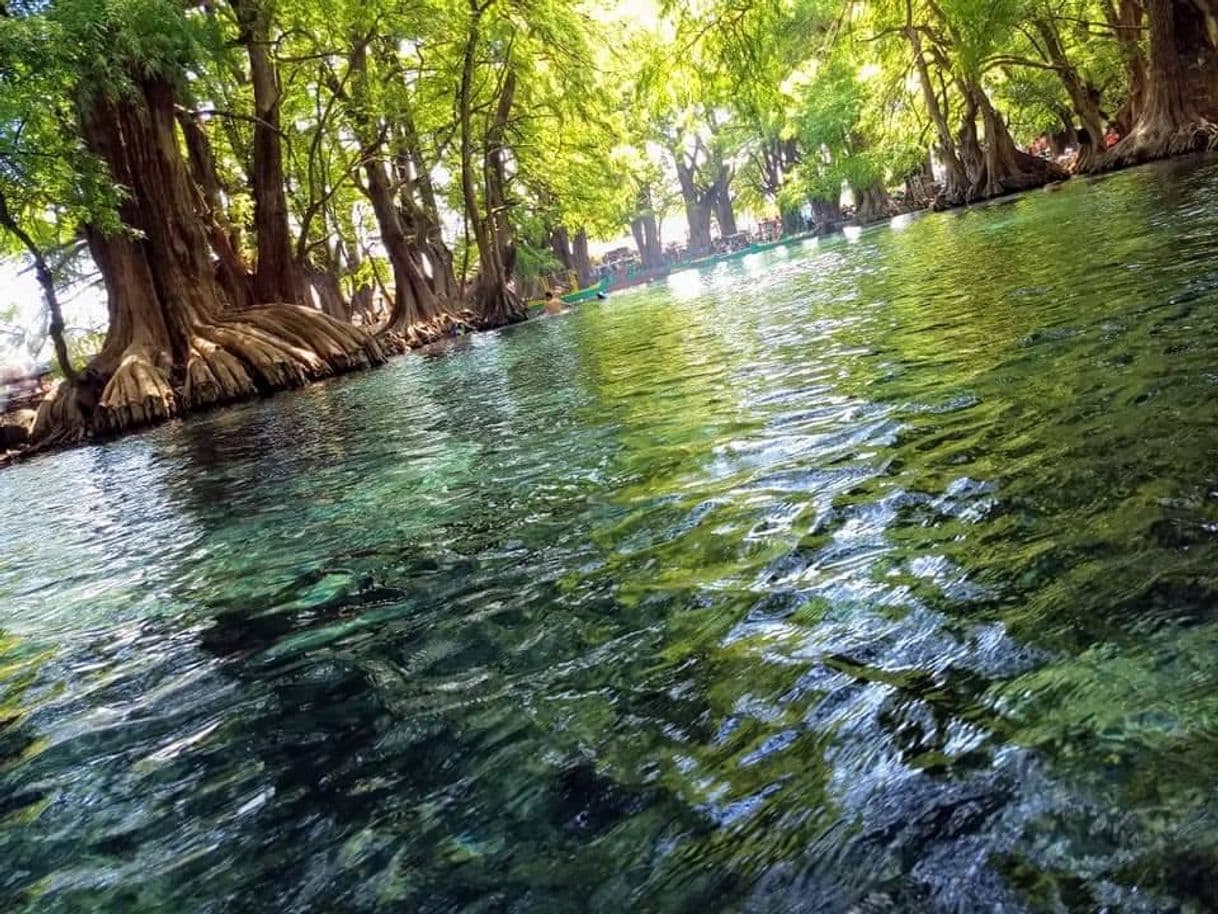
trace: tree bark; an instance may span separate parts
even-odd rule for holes
[[[39,447],[154,423],[193,409],[300,384],[312,379],[381,362],[385,355],[376,341],[361,331],[298,305],[278,304],[233,311],[211,269],[206,236],[176,134],[173,91],[167,78],[132,76],[140,96],[112,99],[97,95],[81,117],[86,146],[108,164],[113,179],[128,190],[118,213],[127,230],[107,237],[92,228],[87,237],[108,292],[111,321],[103,350],[74,381],[60,385],[41,407],[33,435]]]
[[[709,193],[701,190],[696,184],[692,167],[685,162],[682,154],[679,150],[674,152],[674,159],[684,202],[689,232],[688,250],[695,255],[708,253],[712,249],[711,232],[711,220],[713,204]]]
[[[394,279],[393,302],[389,316],[382,330],[389,334],[395,345],[416,345],[437,337],[441,330],[433,325],[442,312],[442,308],[424,272],[418,253],[402,220],[402,214],[384,158],[383,132],[371,116],[367,98],[367,44],[359,41],[351,53],[350,66],[354,76],[354,104],[349,105],[351,120],[364,160],[365,183],[363,189],[371,204],[380,231],[381,241],[390,262]],[[342,92],[341,86],[334,85],[333,91]]]
[[[179,118],[192,174],[200,197],[198,209],[204,221],[211,247],[217,258],[217,277],[231,303],[238,308],[247,308],[255,303],[253,279],[249,266],[242,254],[239,234],[229,221],[225,212],[222,196],[223,191],[209,140],[197,116],[181,111]]]
[[[559,225],[550,231],[550,248],[564,271],[570,272],[575,270],[575,263],[568,231],[565,226]]]
[[[1103,0],[1102,6],[1106,20],[1114,32],[1119,42],[1129,84],[1127,101],[1115,115],[1116,124],[1122,136],[1129,135],[1140,114],[1146,82],[1146,59],[1141,39],[1143,19],[1143,8],[1139,0],[1118,0],[1119,8],[1110,0]]]
[[[1149,65],[1138,118],[1129,134],[1095,164],[1095,171],[1135,164],[1216,145],[1218,130],[1208,116],[1215,115],[1215,93],[1211,78],[1215,61],[1213,49],[1206,40],[1208,14],[1187,0],[1147,0],[1147,15],[1149,26]],[[1186,52],[1192,64],[1186,67],[1181,51]]]
[[[839,199],[833,198],[812,198],[810,202],[815,233],[822,235],[833,231],[841,225],[843,218]]]
[[[391,184],[384,163],[373,156],[379,151],[374,147],[364,147],[365,156],[366,190],[380,228],[381,240],[390,261],[394,276],[394,294],[393,305],[385,330],[406,336],[417,327],[435,318],[440,313],[440,308],[400,219]]]
[[[1080,137],[1079,156],[1076,167],[1080,171],[1089,171],[1104,153],[1104,125],[1099,103],[1100,99],[1099,92],[1087,83],[1067,57],[1055,22],[1047,17],[1040,17],[1033,20],[1033,25],[1040,37],[1043,51],[1048,62],[1053,65],[1085,132],[1085,137]]]
[[[646,188],[639,194],[640,213],[632,222],[632,232],[644,269],[657,269],[664,266],[664,256],[659,234],[659,228],[655,214],[651,207],[650,188]]]
[[[589,250],[589,239],[586,231],[582,228],[575,234],[572,253],[575,271],[581,288],[587,288],[592,282],[592,268]]]
[[[719,226],[720,236],[724,238],[737,234],[738,232],[730,191],[730,184],[731,176],[730,171],[726,166],[720,165],[713,190],[713,202],[716,220]]]
[[[970,183],[965,165],[958,152],[947,117],[935,92],[928,65],[925,58],[920,33],[912,22],[911,6],[907,0],[907,21],[905,32],[911,47],[927,110],[935,125],[938,138],[937,151],[945,172],[943,192],[944,202],[949,205],[957,205],[968,200]]]
[[[475,68],[481,35],[481,18],[487,7],[470,0],[471,17],[465,45],[457,101],[461,151],[461,184],[468,229],[475,239],[479,255],[479,270],[473,293],[473,301],[484,326],[500,326],[522,320],[527,316],[524,305],[509,284],[512,266],[508,240],[499,233],[501,214],[496,212],[493,199],[496,189],[492,186],[494,169],[503,164],[491,161],[493,156],[503,154],[506,149],[494,139],[505,131],[516,80],[509,70],[506,76],[495,111],[493,125],[487,132],[484,154],[484,174],[487,185],[486,216],[481,213],[474,180],[472,116]]]
[[[862,226],[886,219],[890,217],[891,203],[888,193],[882,183],[877,182],[855,191],[855,221]]]
[[[241,40],[245,45],[250,62],[255,111],[252,186],[257,247],[257,261],[254,276],[254,297],[257,303],[302,303],[306,298],[293,256],[284,175],[280,124],[281,88],[275,66],[270,57],[270,24],[268,11],[263,0],[230,0],[242,30]]]
[[[337,320],[350,322],[352,315],[351,305],[344,299],[337,275],[331,270],[307,269],[307,278],[314,300],[322,312]]]
[[[393,132],[395,148],[395,178],[399,188],[400,216],[412,247],[426,257],[430,270],[429,283],[436,298],[442,303],[456,296],[456,289],[452,254],[444,240],[431,179],[421,155],[412,118],[408,108],[396,112]]]
[[[1030,155],[1018,149],[1010,135],[1005,122],[980,85],[972,83],[967,86],[969,94],[969,111],[979,110],[985,134],[985,143],[982,149],[981,168],[971,189],[972,198],[990,198],[1042,186],[1053,181],[1065,179],[1069,174],[1058,165]]]

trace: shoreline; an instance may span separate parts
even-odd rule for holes
[[[107,443],[146,432],[174,422],[188,422],[194,417],[241,404],[261,400],[268,400],[280,395],[357,373],[374,371],[390,361],[416,353],[425,355],[472,336],[506,329],[501,326],[475,329],[458,337],[433,339],[392,353],[385,362],[312,379],[299,386],[279,389],[194,410],[167,421],[141,426],[113,435],[89,437],[77,441],[40,446],[27,445],[0,452],[0,470],[50,455]],[[842,235],[849,228],[865,229],[877,227],[896,218],[949,213],[1013,201],[1035,192],[1053,192],[1079,179],[1094,181],[1134,169],[1193,159],[1214,159],[1214,153],[1192,152],[1131,166],[1094,173],[1073,174],[1066,179],[1011,193],[944,208],[926,207],[906,210],[867,222],[845,221],[824,232],[816,231],[794,234],[767,244],[761,254],[781,247]],[[716,266],[723,262],[748,256],[750,250],[741,250],[684,264],[639,284],[620,289],[644,288],[682,272]],[[542,316],[531,303],[526,305],[527,318],[508,327],[524,325]],[[587,302],[581,301],[567,306],[573,309]],[[605,291],[612,297],[614,290],[610,288]]]

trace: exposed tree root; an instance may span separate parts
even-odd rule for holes
[[[230,313],[195,326],[186,351],[178,360],[148,344],[131,344],[116,357],[104,352],[74,381],[61,383],[42,404],[32,437],[34,451],[77,443],[159,423],[199,409],[298,386],[331,375],[370,367],[384,362],[392,349],[365,331],[307,308],[291,305],[265,305]]]
[[[492,329],[527,320],[527,308],[515,290],[505,281],[499,281],[490,273],[480,274],[475,286],[473,301],[476,310],[480,317],[478,324],[481,329]]]
[[[179,407],[166,367],[156,354],[142,348],[132,347],[124,355],[118,367],[105,385],[93,416],[94,429],[102,434],[159,423],[177,415]]]
[[[1137,124],[1132,132],[1093,164],[1092,171],[1109,171],[1197,151],[1218,149],[1218,125],[1202,117],[1180,125],[1167,118],[1145,119]]]
[[[853,221],[861,225],[867,225],[890,218],[893,214],[891,200],[882,185],[875,185],[866,188],[856,194],[856,207]]]
[[[463,310],[456,312],[443,312],[428,320],[414,323],[403,331],[390,328],[383,329],[379,337],[382,343],[392,351],[399,353],[425,346],[447,337],[473,332],[481,328],[478,318],[472,311]]]

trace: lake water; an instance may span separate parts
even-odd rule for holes
[[[1218,164],[1192,161],[1145,169],[970,211],[930,216],[716,267],[454,348],[113,443],[40,459],[0,473],[0,910],[19,912],[294,911],[1186,912],[1218,910]]]

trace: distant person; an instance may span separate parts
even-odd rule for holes
[[[563,313],[566,309],[562,301],[556,297],[552,289],[545,292],[544,301],[544,315],[551,316]]]

